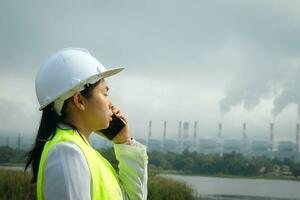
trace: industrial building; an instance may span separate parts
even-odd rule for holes
[[[170,151],[180,153],[186,150],[206,154],[217,154],[221,155],[234,152],[249,156],[263,156],[271,158],[276,157],[281,159],[288,158],[299,159],[300,157],[299,150],[300,152],[299,141],[299,124],[296,124],[296,134],[295,141],[276,141],[274,133],[274,124],[270,122],[269,139],[257,139],[248,137],[246,133],[246,123],[242,123],[241,138],[225,138],[222,132],[222,123],[218,123],[218,129],[216,137],[206,138],[198,138],[198,134],[197,130],[198,126],[196,120],[193,124],[193,130],[190,130],[190,123],[185,121],[186,122],[178,121],[178,136],[177,140],[172,139],[167,139],[167,121],[163,121],[163,136],[161,140],[151,138],[152,121],[149,121],[149,128],[147,144],[148,146],[148,150]]]

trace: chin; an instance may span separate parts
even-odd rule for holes
[[[104,129],[108,128],[110,124],[110,122],[108,120],[107,122]]]
[[[109,126],[109,122],[105,123],[104,123],[99,126],[97,127],[99,127],[98,130],[100,130],[107,129]]]
[[[108,122],[107,125],[104,129],[108,128],[110,124]]]

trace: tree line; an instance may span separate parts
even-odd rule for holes
[[[152,152],[148,152],[149,160],[149,168],[156,170],[174,170],[180,173],[186,173],[202,175],[230,175],[247,176],[270,175],[279,175],[284,172],[290,173],[296,177],[300,177],[300,162],[289,159],[280,160],[276,158],[272,159],[260,156],[252,157],[247,157],[241,154],[233,152],[234,153],[225,154],[221,156],[217,154],[210,154],[206,155],[195,152],[184,151],[180,154],[172,152],[150,151]],[[0,163],[25,163],[26,159],[26,151],[11,148],[3,145],[0,149]],[[117,169],[118,162],[115,157],[113,147],[109,147],[105,148],[102,148],[98,150],[105,158],[109,160],[113,167]]]
[[[149,152],[149,160],[150,168],[161,170],[175,170],[179,172],[203,175],[227,175],[248,176],[271,175],[278,175],[289,172],[296,177],[300,176],[300,162],[293,160],[289,159],[285,159],[281,160],[276,158],[271,159],[266,157],[259,156],[249,157],[245,156],[242,154],[234,152],[220,156],[219,154],[203,154],[195,152],[190,152],[186,150],[180,154],[172,152],[165,152],[155,151]]]

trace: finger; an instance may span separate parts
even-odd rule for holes
[[[115,115],[116,114],[120,112],[120,109],[118,107],[114,106],[112,107],[112,111]]]
[[[116,115],[118,118],[123,117],[124,117],[123,113],[121,112],[117,113]]]
[[[126,124],[128,124],[128,120],[125,116],[121,115],[122,116],[117,116]]]
[[[114,106],[112,106],[112,110],[115,115],[119,118],[123,120],[122,121],[126,124],[128,123],[128,120],[121,111],[118,107]]]
[[[116,114],[117,117],[122,119],[126,121],[128,121],[127,117],[121,112],[117,113],[119,114]]]
[[[120,110],[115,114],[118,116],[124,116],[124,115]]]

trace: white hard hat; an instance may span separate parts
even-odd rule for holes
[[[106,70],[102,64],[95,58],[85,49],[77,48],[68,48],[60,51],[51,56],[40,68],[36,76],[35,85],[36,93],[40,106],[39,110],[41,110],[50,104],[54,102],[54,108],[57,114],[61,116],[61,110],[63,106],[64,101],[73,95],[76,91],[80,91],[84,89],[84,84],[92,84],[103,78],[111,76],[123,70],[123,67],[115,68],[108,70]]]

